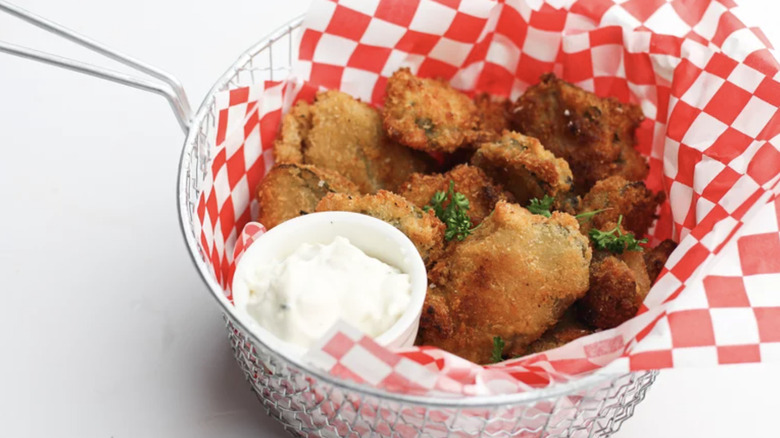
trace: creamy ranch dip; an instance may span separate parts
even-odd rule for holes
[[[410,301],[411,289],[409,275],[366,254],[343,237],[338,236],[329,244],[302,244],[287,258],[247,269],[245,281],[250,291],[245,311],[263,327],[281,339],[307,348],[323,335],[340,318],[374,338],[386,331],[400,318]]]

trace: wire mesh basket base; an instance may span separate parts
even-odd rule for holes
[[[632,416],[635,406],[644,399],[647,390],[656,378],[656,372],[629,373],[559,398],[538,400],[532,403],[469,407],[446,407],[387,399],[338,387],[312,377],[287,362],[263,346],[255,344],[247,333],[225,316],[229,339],[235,356],[253,390],[269,415],[281,422],[286,430],[294,435],[304,437],[478,437],[606,437],[617,431],[625,420]]]

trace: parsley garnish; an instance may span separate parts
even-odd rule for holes
[[[432,198],[429,205],[425,206],[422,210],[426,211],[433,210],[438,218],[446,225],[445,235],[445,239],[449,241],[456,237],[460,242],[477,228],[472,228],[472,223],[467,213],[470,207],[469,201],[464,194],[454,191],[454,181],[450,180],[449,188],[447,192],[437,191]],[[444,208],[443,204],[449,197],[450,203]]]
[[[611,209],[612,208],[606,208],[597,210],[585,212],[576,215],[575,218],[580,219],[586,219],[590,220],[595,215]]]
[[[494,336],[493,339],[493,349],[491,355],[491,363],[497,363],[503,361],[503,350],[505,346],[504,340],[499,336]]]
[[[631,232],[623,234],[620,228],[623,216],[620,215],[616,226],[612,229],[608,231],[601,231],[594,228],[589,231],[589,235],[596,248],[602,250],[607,250],[615,254],[621,254],[625,251],[641,251],[644,249],[638,244],[643,243],[647,243],[647,239],[637,240]]]
[[[540,215],[544,216],[548,218],[552,216],[550,211],[554,202],[554,198],[548,195],[544,195],[542,200],[535,198],[531,199],[529,204],[527,208],[531,213]]]
[[[537,198],[532,198],[527,208],[531,213],[544,216],[548,218],[551,217],[551,210],[554,202],[554,198],[548,195],[546,195],[540,200]],[[575,218],[580,219],[585,219],[589,220],[597,214],[611,209],[611,207],[597,210],[585,212],[575,215]]]

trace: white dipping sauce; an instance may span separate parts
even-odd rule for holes
[[[367,255],[343,237],[336,236],[331,244],[302,244],[286,259],[248,269],[245,280],[250,292],[245,311],[263,327],[281,339],[308,348],[340,319],[358,328],[372,337],[378,336],[389,329],[402,315],[410,302],[411,290],[409,275],[403,273],[397,269]]]

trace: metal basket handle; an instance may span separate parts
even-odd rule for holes
[[[158,79],[162,83],[133,76],[79,61],[23,47],[0,41],[0,51],[13,55],[45,63],[162,95],[168,100],[183,131],[188,133],[192,112],[188,99],[180,82],[172,75],[126,55],[120,53],[65,27],[30,12],[13,4],[0,0],[0,10],[34,25],[42,29],[76,43],[86,48],[130,67],[140,72]]]

